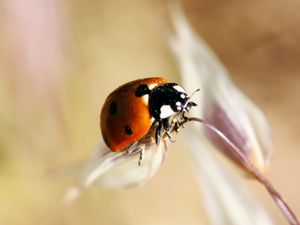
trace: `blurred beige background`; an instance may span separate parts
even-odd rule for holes
[[[95,187],[88,190],[68,209],[60,209],[60,202],[65,190],[72,184],[72,180],[54,175],[51,170],[84,158],[100,138],[99,123],[99,111],[104,100],[109,92],[124,82],[141,77],[160,75],[178,82],[178,70],[162,34],[162,21],[167,13],[167,1],[130,0],[126,1],[71,1],[5,0],[0,3],[0,104],[0,224],[49,224],[53,225],[82,224],[120,224],[125,225],[208,224],[200,194],[193,173],[188,156],[184,151],[184,136],[178,135],[176,144],[172,145],[165,163],[157,175],[141,188],[115,191],[107,191]],[[299,2],[294,0],[236,1],[187,0],[183,3],[184,9],[197,32],[202,35],[216,52],[231,73],[235,83],[264,110],[269,119],[273,132],[275,151],[270,178],[299,216],[300,214],[299,182],[300,158],[300,122],[299,118],[300,110],[300,55]],[[251,187],[279,224],[285,223],[280,213],[264,189],[253,181],[245,179],[245,183]]]

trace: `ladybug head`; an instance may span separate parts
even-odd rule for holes
[[[197,90],[190,96],[189,97],[184,89],[184,88],[175,83],[171,83],[167,88],[170,88],[169,93],[169,98],[168,103],[170,103],[170,106],[173,112],[172,116],[173,115],[181,112],[183,113],[188,112],[193,106],[197,106],[197,104],[191,101],[189,101],[191,97]],[[167,116],[168,117],[172,115]]]

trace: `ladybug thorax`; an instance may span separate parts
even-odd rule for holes
[[[152,89],[149,95],[149,110],[151,115],[154,119],[159,120],[167,118],[180,112],[181,112],[185,111],[188,101],[188,97],[185,90],[182,87],[175,83],[165,83],[167,84],[162,84],[157,86]]]

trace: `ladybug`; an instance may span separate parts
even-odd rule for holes
[[[153,77],[151,78],[139,79],[125,84],[113,91],[107,98],[102,108],[100,119],[101,132],[105,143],[110,148],[112,152],[120,151],[128,148],[144,137],[152,126],[157,126],[155,134],[155,140],[157,145],[159,145],[163,134],[166,133],[171,140],[170,132],[178,129],[177,123],[175,117],[179,115],[184,119],[184,113],[189,111],[191,107],[196,106],[195,102],[190,102],[186,91],[179,85],[175,83],[169,83],[164,78],[158,77]]]

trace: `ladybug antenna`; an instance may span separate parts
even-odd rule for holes
[[[200,123],[213,132],[227,145],[232,149],[238,159],[244,167],[245,170],[250,173],[254,178],[264,186],[271,196],[277,205],[280,210],[287,220],[290,225],[298,225],[300,224],[295,214],[272,184],[260,171],[238,146],[234,143],[220,130],[210,123],[200,118],[194,117],[187,117],[178,125],[181,126],[190,121],[192,121]]]
[[[188,99],[192,98],[192,97],[195,93],[200,91],[199,87],[198,89],[197,89],[193,92],[192,93],[188,98]]]

